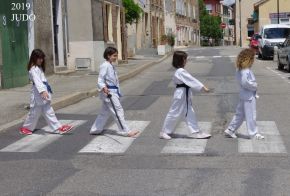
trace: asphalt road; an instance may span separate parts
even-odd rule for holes
[[[142,131],[139,137],[135,139],[126,138],[116,135],[114,124],[111,119],[108,123],[108,129],[102,136],[91,136],[88,132],[101,106],[98,97],[92,97],[79,103],[57,111],[59,119],[66,122],[75,123],[76,127],[71,134],[62,136],[54,135],[45,135],[43,130],[39,130],[32,136],[21,136],[17,131],[20,125],[12,128],[0,134],[0,195],[106,195],[164,195],[168,196],[189,195],[233,196],[238,195],[247,196],[290,195],[290,161],[289,157],[290,147],[289,127],[290,119],[290,74],[282,71],[278,71],[276,65],[273,61],[264,61],[256,60],[253,69],[257,79],[260,98],[257,104],[259,130],[267,136],[264,141],[251,141],[244,137],[245,126],[241,126],[239,139],[235,140],[224,137],[223,132],[233,115],[238,99],[238,89],[235,80],[235,58],[240,50],[239,48],[194,48],[186,49],[189,55],[189,60],[186,68],[193,75],[215,91],[210,94],[197,93],[193,98],[193,103],[201,128],[212,133],[213,137],[208,140],[195,140],[187,137],[188,131],[182,122],[177,127],[175,138],[170,141],[160,140],[158,136],[170,105],[174,89],[171,79],[174,70],[171,66],[171,58],[146,70],[132,79],[128,80],[121,85],[124,96],[122,102],[126,112],[126,117],[131,127],[136,128]],[[43,119],[39,122],[39,128],[44,129],[46,125]]]

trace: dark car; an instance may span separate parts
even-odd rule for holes
[[[290,72],[290,35],[284,42],[284,43],[279,45],[279,48],[277,53],[278,61],[277,60],[278,64],[278,69],[284,69],[284,67],[286,67],[288,72]]]
[[[256,51],[256,54],[258,54],[258,49],[259,39],[261,36],[260,35],[256,33],[257,34],[255,34],[250,38],[250,42],[249,47]]]

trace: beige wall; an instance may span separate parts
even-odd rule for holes
[[[271,20],[269,16],[269,13],[277,13],[277,0],[270,0],[260,5],[258,9],[259,9],[259,20],[255,25],[255,31],[258,32],[259,32],[261,26],[268,24],[271,24]],[[279,0],[279,11],[282,12],[290,12],[290,0]]]
[[[241,23],[242,41],[242,47],[247,47],[249,42],[248,39],[248,35],[247,37],[248,32],[247,30],[248,18],[250,18],[253,13],[254,9],[254,4],[260,0],[241,0]],[[241,44],[240,43],[240,13],[239,9],[240,3],[239,5],[239,0],[236,0],[236,35],[237,45]]]
[[[76,58],[91,58],[91,65],[90,70],[95,71],[98,65],[95,61],[95,57],[94,48],[96,47],[96,43],[93,42],[93,34],[92,17],[92,13],[91,0],[82,0],[82,3],[79,2],[79,0],[68,0],[68,20],[69,42],[68,65],[68,69],[75,69],[75,62]]]
[[[93,39],[92,18],[91,12],[92,12],[91,4],[91,0],[82,0],[81,4],[79,0],[69,0],[68,3],[68,11],[69,35],[70,41],[92,41]]]

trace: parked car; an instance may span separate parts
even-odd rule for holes
[[[259,38],[261,37],[258,33],[254,33],[256,34],[252,34],[254,35],[250,38],[250,42],[249,47],[256,51],[256,54],[258,54],[258,50]]]
[[[265,25],[261,28],[260,32],[258,48],[259,51],[258,52],[259,58],[265,59],[268,58],[273,58],[274,54],[274,46],[278,46],[278,45],[283,43],[285,40],[290,34],[290,27],[289,25],[281,24],[272,24],[270,25]]]
[[[279,45],[279,50],[278,48],[277,55],[278,69],[284,69],[285,65],[286,67],[288,72],[290,72],[290,35],[285,41],[284,43]]]

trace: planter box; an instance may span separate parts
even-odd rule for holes
[[[165,55],[170,52],[172,51],[172,47],[166,44],[167,45],[158,45],[157,49],[158,53],[158,55]]]

